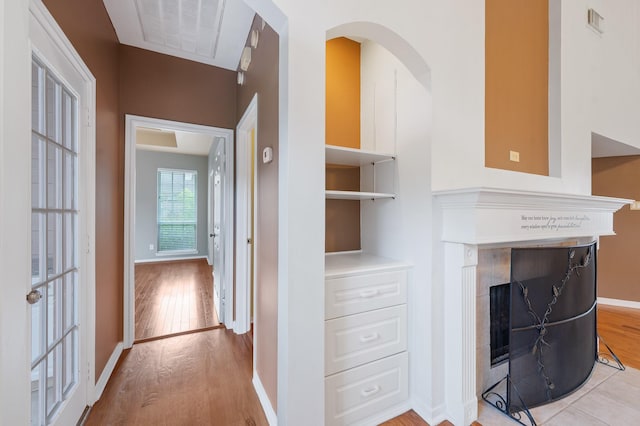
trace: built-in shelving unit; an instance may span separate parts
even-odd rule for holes
[[[347,191],[329,190],[324,191],[326,195],[326,199],[349,200],[365,200],[388,199],[393,199],[397,195],[390,193],[362,192],[356,191]]]
[[[325,162],[332,165],[353,166],[357,167],[370,166],[376,167],[377,164],[395,161],[395,154],[383,153],[331,145],[325,145]],[[374,191],[357,191],[325,190],[326,199],[351,200],[362,200],[393,199],[396,197],[396,193],[382,192],[375,192],[375,168],[374,171]]]
[[[364,150],[331,145],[325,145],[325,162],[328,164],[355,166],[360,166],[369,165],[385,161],[390,161],[395,160],[395,154],[380,153]]]

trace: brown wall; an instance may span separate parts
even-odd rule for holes
[[[548,41],[549,35],[548,0],[486,0],[485,89],[485,166],[495,168],[545,175],[549,175],[548,142]],[[511,150],[519,152],[520,162],[511,162],[509,155]]]
[[[360,149],[361,111],[361,44],[342,37],[326,41],[326,104],[325,139],[327,144]],[[361,249],[360,216],[360,202],[351,200],[326,200],[325,225],[325,252],[356,250]],[[360,186],[360,168],[348,168],[330,165],[326,167],[326,189],[358,191]]]
[[[118,110],[119,65],[118,40],[102,1],[98,0],[44,0],[45,4],[96,78],[97,101],[96,132],[96,317],[96,380],[101,373],[117,343],[122,341],[123,243],[123,151],[121,143],[122,128]]]
[[[119,44],[108,15],[101,0],[45,0],[45,4],[96,78],[97,89],[96,192],[96,356],[96,379],[100,375],[118,342],[122,341],[123,321],[124,147],[124,115],[130,114],[234,129],[236,122],[236,88],[234,72]]]
[[[279,115],[278,79],[279,53],[279,39],[277,34],[267,25],[261,32],[257,49],[253,49],[251,65],[245,75],[244,86],[238,86],[236,122],[240,120],[254,95],[258,94],[258,114],[257,137],[259,156],[265,147],[271,147],[273,151],[273,162],[267,164],[257,161],[257,182],[258,220],[256,236],[257,251],[255,262],[257,278],[256,283],[256,311],[254,317],[254,332],[256,336],[256,368],[273,408],[277,407],[277,291],[278,271],[277,267],[278,235],[278,199],[279,135],[278,125]],[[256,16],[252,29],[260,29],[261,19]]]
[[[129,114],[227,128],[235,129],[236,91],[236,72],[120,44],[120,110],[122,115]]]
[[[631,210],[627,205],[614,214],[614,228],[617,235],[600,238],[598,254],[598,296],[616,299],[635,301],[640,301],[640,247],[638,243],[640,239],[640,211]],[[640,179],[640,156],[627,156],[592,159],[592,194],[596,195],[626,198],[640,200],[640,187],[637,183]]]

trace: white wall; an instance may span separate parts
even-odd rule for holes
[[[30,286],[30,215],[31,204],[29,187],[31,166],[29,145],[31,124],[29,95],[31,86],[30,75],[31,56],[28,41],[28,1],[2,1],[0,5],[0,208],[0,270],[2,274],[0,287],[0,425],[29,424],[30,387],[28,382],[30,363],[27,339],[30,335],[29,322],[30,307],[26,304],[25,296]]]
[[[376,166],[377,181],[384,181],[385,186],[392,182],[398,197],[394,200],[363,201],[361,205],[362,227],[362,247],[364,251],[409,262],[413,265],[410,273],[409,294],[409,324],[410,394],[416,404],[431,415],[430,366],[432,362],[431,321],[431,310],[424,308],[431,305],[432,202],[430,186],[431,174],[431,95],[395,56],[376,43],[364,41],[361,48],[362,148],[397,154],[396,165],[389,163]],[[363,186],[370,183],[372,168],[366,167],[361,176]]]
[[[590,193],[590,109],[587,101],[593,83],[581,59],[594,47],[583,40],[589,30],[584,24],[588,0],[562,1],[562,174],[559,179],[484,168],[484,2],[475,0],[399,0],[395,2],[384,0],[330,0],[307,2],[296,0],[246,0],[280,35],[280,144],[279,251],[278,420],[281,425],[323,424],[323,343],[324,175],[324,53],[327,30],[353,22],[368,22],[376,25],[356,25],[364,36],[378,41],[402,60],[420,81],[430,83],[433,103],[432,166],[432,190],[484,186],[582,194]],[[435,398],[444,386],[435,365],[432,377],[427,379],[434,392],[433,408],[440,404]],[[600,110],[603,135],[611,134],[615,115]],[[603,89],[609,84],[631,87],[631,81],[617,81],[602,81]],[[444,285],[439,278],[431,291],[440,295]],[[619,55],[615,55],[611,71],[625,62]],[[431,308],[438,312],[441,297],[436,297]],[[625,127],[634,127],[629,119],[619,118]],[[442,332],[434,322],[434,337]],[[629,9],[610,2],[627,14]],[[627,116],[636,116],[632,107]],[[604,116],[613,122],[606,125]]]

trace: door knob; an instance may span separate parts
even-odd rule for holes
[[[209,234],[209,237],[214,237],[214,234],[210,233],[212,234]]]
[[[42,295],[40,291],[36,290],[33,290],[27,294],[26,297],[27,302],[32,305],[38,302],[42,297]]]

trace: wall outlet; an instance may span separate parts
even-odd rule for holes
[[[519,152],[515,151],[510,151],[510,161],[517,162],[519,162]]]
[[[640,210],[640,201],[633,201],[630,206],[630,210]]]
[[[153,251],[155,247],[154,248],[154,244],[149,244],[149,250],[152,251]]]

